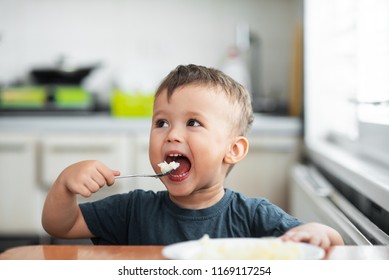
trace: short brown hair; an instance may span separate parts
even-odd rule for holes
[[[239,119],[235,120],[235,124],[239,135],[243,136],[247,134],[253,122],[253,113],[250,95],[246,88],[221,71],[213,68],[191,64],[187,65],[179,65],[167,75],[161,83],[156,92],[155,97],[158,97],[166,88],[167,94],[167,98],[170,99],[176,89],[189,84],[193,85],[208,86],[217,89],[221,89],[231,103],[237,106],[239,111]]]

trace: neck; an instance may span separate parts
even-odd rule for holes
[[[187,196],[181,197],[174,196],[170,195],[170,198],[174,203],[182,208],[195,210],[207,208],[212,206],[218,202],[223,198],[225,191],[223,187],[216,188],[212,188],[202,189],[195,192]]]

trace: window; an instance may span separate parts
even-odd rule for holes
[[[305,90],[306,138],[308,143],[321,139],[326,139],[330,135],[338,137],[343,137],[351,141],[361,153],[373,159],[389,165],[389,149],[387,144],[389,140],[389,1],[383,0],[307,0],[304,8],[305,34]]]

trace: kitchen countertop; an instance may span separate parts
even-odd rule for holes
[[[94,132],[98,131],[111,132],[117,131],[124,132],[144,132],[148,133],[151,125],[151,118],[118,118],[112,117],[108,114],[94,114],[96,115],[73,116],[0,116],[0,133],[5,132],[17,133],[20,132],[32,132],[36,133],[45,132]],[[250,134],[255,135],[272,135],[299,136],[301,133],[301,122],[298,118],[273,116],[255,114],[255,119]]]

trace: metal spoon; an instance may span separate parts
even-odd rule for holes
[[[137,174],[127,175],[115,176],[115,179],[129,178],[138,177],[149,177],[158,178],[169,174],[173,172],[175,170],[174,169],[167,171],[167,172],[155,174]]]

